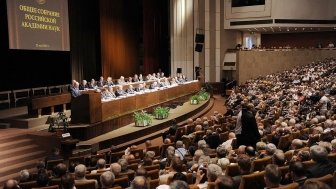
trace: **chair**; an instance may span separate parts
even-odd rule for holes
[[[136,171],[138,168],[139,164],[137,163],[132,163],[134,164],[129,164],[128,166],[128,170],[129,169]]]
[[[179,127],[178,127],[176,131],[175,135],[174,139],[175,137],[175,143],[177,140],[181,140],[183,135],[186,135],[186,127],[185,126],[181,126]]]
[[[119,186],[116,186],[114,187],[108,189],[123,189],[123,188]]]
[[[333,174],[333,188],[336,188],[336,170]]]
[[[10,108],[11,99],[10,98],[11,91],[4,91],[0,92],[0,104],[4,103],[8,103],[8,108]]]
[[[282,176],[282,178],[285,178],[286,175],[289,171],[289,166],[282,166],[278,168],[280,169]]]
[[[189,134],[195,131],[195,129],[196,125],[192,124],[193,125],[188,125],[186,126],[186,130],[187,134]]]
[[[80,164],[85,164],[85,160],[84,156],[80,156],[76,157],[69,157],[69,164],[72,162]]]
[[[137,163],[138,165],[141,161],[141,159],[130,159],[129,161],[128,159],[128,164],[132,164]]]
[[[130,153],[134,155],[135,159],[142,159],[144,157],[143,150],[144,149],[138,149],[134,150],[130,150],[132,151]]]
[[[284,152],[287,151],[290,144],[290,135],[288,134],[284,136],[282,136],[280,137],[279,142],[277,146],[277,148],[283,150]]]
[[[155,156],[160,156],[160,146],[150,146],[152,147],[148,147],[147,150],[148,151],[154,151],[155,152]]]
[[[66,85],[61,85],[61,91],[62,93],[66,93],[70,91],[69,90],[70,84],[64,84]]]
[[[59,185],[50,185],[52,186],[40,187],[34,187],[31,189],[59,189],[60,188]]]
[[[155,179],[158,179],[159,177],[159,169],[153,169],[155,170],[151,170],[147,171],[147,174],[148,178],[153,179],[151,180]]]
[[[81,182],[76,182],[75,180],[75,185],[76,189],[95,189],[96,185],[96,181],[94,180],[89,180],[91,181]]]
[[[208,182],[208,184],[207,189],[215,189],[216,186],[214,182]]]
[[[328,159],[334,162],[335,164],[336,162],[336,152],[334,153],[332,153],[328,154]]]
[[[21,189],[30,189],[34,187],[38,187],[38,186],[36,181],[30,181],[28,182],[24,182],[19,184]]]
[[[308,181],[311,180],[318,181],[322,182],[328,185],[332,188],[333,186],[333,180],[334,178],[332,174],[327,174],[327,175],[321,177],[315,178],[311,178],[306,180]]]
[[[17,90],[13,90],[14,102],[16,108],[18,101],[23,100],[28,100],[28,99],[30,96],[30,89],[21,89]]]
[[[121,152],[115,152],[107,154],[107,157],[110,157],[106,160],[108,160],[108,163],[113,163],[117,162],[121,157],[122,159],[122,156],[126,153],[123,151],[119,151]]]
[[[156,189],[159,185],[159,179],[153,179],[149,180],[149,189]]]
[[[121,177],[126,176],[130,179],[128,180],[133,180],[135,176],[135,171],[131,172],[133,171],[129,171],[126,173],[120,173],[119,176]]]
[[[113,187],[116,186],[121,186],[123,188],[127,188],[129,184],[129,180],[128,177],[122,177],[118,178],[115,178],[115,180],[113,186]]]
[[[56,160],[51,160],[47,161],[47,162],[46,166],[47,170],[53,170],[56,165],[60,163],[63,163],[64,161],[64,159],[60,159]]]
[[[257,159],[253,161],[252,162],[251,171],[253,172],[257,171],[261,171],[264,170],[267,164],[271,164],[272,162],[272,161],[271,157],[266,157],[261,159]]]
[[[57,94],[62,93],[62,86],[60,85],[56,86],[51,86],[47,87],[48,90],[48,94],[51,94],[49,95],[53,94]]]
[[[189,184],[189,189],[199,189],[199,187],[198,186],[193,184]]]
[[[169,143],[171,144],[163,144],[160,149],[160,153],[161,157],[165,157],[164,156],[166,152],[166,149],[170,146],[175,146],[174,143]]]
[[[241,179],[240,186],[239,184],[239,189],[261,189],[265,187],[264,178],[264,171],[260,172],[254,173],[247,175],[243,175]]]
[[[241,174],[240,173],[240,172],[238,164],[234,163],[236,164],[230,164],[227,166],[225,172],[226,170],[226,175],[233,177]]]
[[[222,143],[228,140],[229,138],[229,132],[227,131],[223,133],[218,134],[220,135],[219,136],[221,143]]]
[[[145,171],[155,170],[156,169],[160,169],[160,165],[158,164],[154,164],[156,165],[144,166],[142,167],[145,169],[147,170]]]
[[[307,146],[310,147],[314,144],[318,142],[320,137],[319,135],[312,135],[314,136],[310,135],[307,143]]]
[[[60,186],[58,187],[61,188],[61,178],[54,178],[52,179],[51,179],[49,183],[51,186],[56,185]]]
[[[32,88],[32,96],[43,96],[47,94],[47,87],[35,87],[37,88]]]
[[[88,174],[85,174],[85,178],[89,180],[92,180],[90,179],[95,180],[99,181],[100,179],[100,177],[102,173],[92,173]]]
[[[186,174],[187,179],[187,183],[190,185],[194,183],[193,180],[193,173],[189,172]]]
[[[298,189],[299,188],[299,184],[295,182],[285,185],[275,188],[273,189]]]
[[[303,161],[302,163],[305,169],[307,169],[314,165],[315,165],[316,162],[311,160],[307,160],[309,161]]]

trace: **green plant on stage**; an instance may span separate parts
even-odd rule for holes
[[[193,104],[199,104],[199,97],[197,94],[190,97],[190,103]]]
[[[133,115],[136,127],[137,126],[146,126],[151,124],[152,122],[152,116],[144,111],[140,111],[138,112],[134,112],[134,115]]]
[[[67,132],[69,127],[70,119],[64,112],[59,112],[55,115],[52,115],[48,117],[47,123],[49,123],[49,126],[48,131],[50,132],[54,132],[58,129],[63,129],[64,132]]]
[[[154,111],[153,114],[156,119],[163,119],[167,118],[169,113],[170,109],[169,107],[163,107],[159,106],[155,108],[154,107]]]
[[[199,98],[199,100],[203,101],[208,99],[210,95],[209,94],[208,92],[202,90],[202,92],[201,90],[198,94]]]

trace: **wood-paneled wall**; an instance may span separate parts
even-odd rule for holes
[[[114,78],[118,78],[122,75],[127,77],[133,75],[138,72],[138,63],[139,49],[138,45],[139,33],[139,9],[135,0],[100,0],[100,23],[101,45],[101,55],[102,73],[104,77],[111,76]]]

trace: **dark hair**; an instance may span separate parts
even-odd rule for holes
[[[47,186],[50,180],[46,170],[45,169],[41,169],[38,174],[37,177],[36,182],[37,180],[37,184],[39,187],[43,187]]]
[[[194,156],[196,150],[197,150],[196,146],[190,145],[192,146],[189,146],[188,150],[190,155],[193,156]]]
[[[268,179],[271,183],[275,184],[279,184],[281,180],[281,172],[278,166],[274,164],[268,164],[265,169],[265,173],[264,177]]]
[[[300,177],[305,175],[306,174],[306,170],[304,166],[303,167],[303,163],[299,161],[292,161],[291,163],[290,161],[289,167],[289,171],[292,171],[296,176]]]
[[[173,177],[173,181],[178,180],[184,181],[187,182],[187,178],[186,175],[181,172],[176,172]]]
[[[63,189],[72,189],[75,184],[75,183],[74,179],[75,180],[73,175],[69,173],[67,173],[61,177],[61,184]]]
[[[237,161],[238,165],[240,168],[242,170],[246,172],[250,172],[251,166],[251,161],[249,157],[247,155],[243,154],[241,155],[239,155]]]
[[[215,183],[215,188],[218,189],[234,189],[234,182],[232,178],[233,177],[223,175],[219,175],[216,180]]]

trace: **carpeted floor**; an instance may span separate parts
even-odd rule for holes
[[[213,97],[215,101],[214,105],[210,111],[208,113],[203,116],[205,116],[209,117],[209,116],[213,115],[214,111],[218,111],[220,113],[225,113],[226,111],[226,107],[224,106],[225,98],[220,95],[214,95]],[[153,146],[162,145],[163,142],[161,137],[157,138],[156,138],[152,140],[151,141]],[[139,145],[138,144],[138,148],[145,148],[145,145],[143,144]]]

